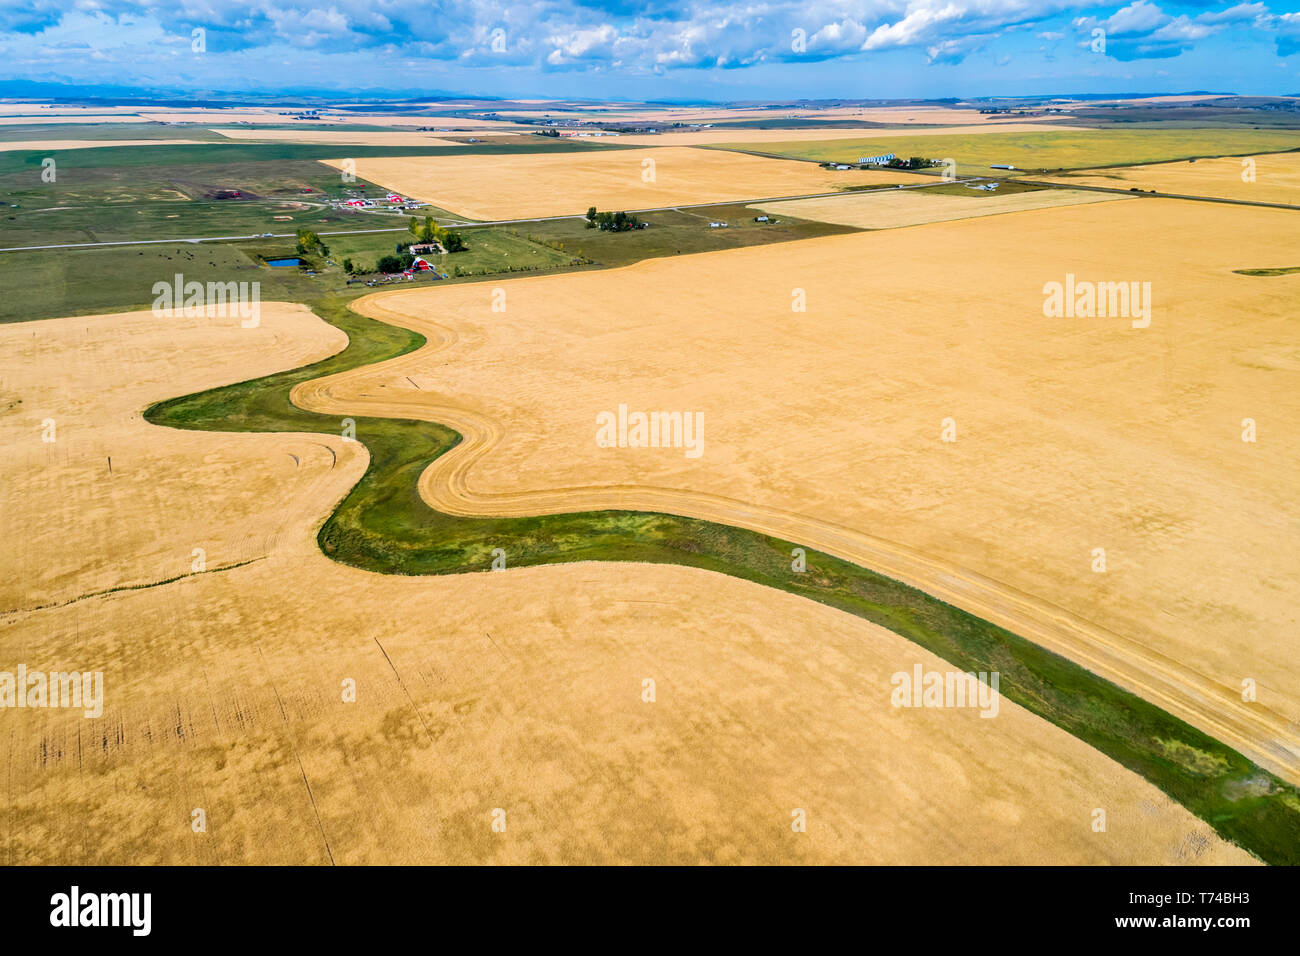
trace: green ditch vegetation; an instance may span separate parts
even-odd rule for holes
[[[1300,273],[1300,266],[1282,267],[1238,270],[1233,270],[1237,274],[1258,277],[1265,277],[1285,275]]]
[[[1073,663],[1007,631],[891,579],[831,556],[808,550],[806,573],[793,573],[791,553],[797,544],[742,529],[673,515],[615,511],[508,518],[461,518],[435,512],[418,496],[417,479],[429,463],[459,443],[459,434],[438,424],[392,419],[356,418],[356,436],[372,456],[366,473],[321,528],[317,540],[324,553],[343,563],[381,573],[446,574],[488,571],[493,548],[503,548],[512,568],[592,559],[680,564],[728,574],[830,605],[885,627],[930,650],[963,671],[1000,673],[1001,693],[1135,771],[1210,824],[1219,833],[1271,864],[1300,864],[1300,791],[1193,727]],[[215,431],[340,433],[341,419],[300,410],[289,401],[290,390],[298,383],[408,353],[425,343],[419,334],[364,318],[349,309],[349,296],[329,295],[308,301],[317,314],[349,335],[349,346],[335,356],[301,369],[157,403],[146,411],[145,419],[160,426]]]

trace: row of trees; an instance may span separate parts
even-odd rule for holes
[[[587,228],[598,228],[605,231],[619,232],[642,228],[645,224],[633,215],[624,211],[614,212],[600,212],[593,206],[588,209],[586,216]]]
[[[912,169],[926,168],[943,165],[943,161],[922,157],[911,157],[905,161],[896,157],[888,162],[887,166],[891,168]]]
[[[453,253],[467,250],[468,246],[461,234],[438,226],[432,217],[426,217],[422,222],[413,216],[409,222],[408,229],[416,241],[422,243],[438,242],[448,253]]]
[[[296,252],[301,255],[316,253],[322,256],[328,256],[329,252],[328,248],[316,232],[306,229],[298,229],[297,234]]]
[[[413,263],[415,257],[407,252],[402,254],[386,255],[379,259],[376,266],[376,271],[387,274],[391,274],[401,272],[410,267]]]
[[[381,256],[373,268],[358,267],[351,258],[345,258],[342,263],[345,273],[351,275],[361,273],[379,272],[387,274],[402,272],[413,264],[415,257],[408,253],[400,253]]]

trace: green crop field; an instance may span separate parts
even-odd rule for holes
[[[294,269],[272,269],[234,246],[219,243],[203,244],[179,243],[66,251],[0,252],[0,323],[71,315],[146,308],[153,302],[152,286],[156,281],[169,281],[177,272],[197,281],[261,281],[261,300],[302,301],[325,290],[325,278],[310,279]],[[266,252],[293,255],[292,241],[281,246],[267,248]]]
[[[546,241],[563,243],[565,250],[592,260],[600,266],[619,266],[646,259],[787,241],[857,231],[851,227],[786,218],[775,224],[755,223],[754,219],[759,213],[740,204],[725,205],[649,213],[639,217],[650,224],[646,229],[615,233],[586,228],[584,219],[568,219],[532,223],[519,227],[523,233]],[[720,219],[729,223],[726,229],[710,229],[708,222]]]
[[[531,241],[514,230],[501,227],[488,227],[464,231],[468,250],[443,256],[428,256],[431,263],[450,275],[463,274],[482,275],[524,271],[552,270],[575,264],[576,254]],[[371,269],[380,256],[393,254],[397,243],[413,241],[409,232],[402,232],[326,237],[333,259],[339,263],[345,258],[352,258],[358,271]]]
[[[595,145],[571,140],[540,137],[520,137],[521,142],[448,146],[374,146],[318,144],[226,142],[191,144],[166,144],[139,146],[100,147],[69,150],[13,150],[0,153],[0,177],[25,171],[40,173],[42,160],[52,157],[60,170],[177,166],[335,159],[343,157],[481,155],[545,152],[561,152],[628,148],[617,145]]]
[[[959,175],[1009,175],[1005,171],[991,170],[990,164],[1012,164],[1022,171],[1038,172],[1150,163],[1197,157],[1243,155],[1300,149],[1300,132],[1246,129],[1162,129],[1140,130],[1106,128],[1086,131],[1052,130],[1025,132],[960,133],[922,136],[888,135],[864,139],[719,144],[716,148],[819,161],[854,162],[861,156],[893,152],[902,157],[918,156],[956,160]]]
[[[330,250],[329,260],[313,260],[321,274],[309,278],[295,269],[270,269],[261,259],[295,255],[293,237],[200,243],[177,242],[79,249],[0,252],[0,323],[149,306],[152,284],[180,272],[198,281],[261,281],[263,300],[282,299],[297,301],[346,290],[347,277],[340,265],[351,257],[358,270],[372,268],[379,257],[393,252],[397,243],[411,240],[406,218],[343,214],[349,221],[328,223],[297,215],[291,223],[269,223],[266,231],[289,233],[302,226],[325,232],[333,228],[382,229],[387,231],[322,236]],[[475,227],[464,230],[469,250],[436,259],[453,283],[520,272],[548,272],[615,267],[650,258],[785,241],[855,231],[849,227],[789,219],[769,226],[752,222],[755,212],[740,205],[646,215],[650,228],[617,234],[586,228],[584,219],[564,220],[509,227]],[[128,203],[95,211],[109,218],[103,230],[110,235],[146,230],[150,218],[138,217],[141,206]],[[184,220],[161,220],[178,232],[196,205],[177,201],[150,208],[155,219],[163,209],[187,209]],[[18,242],[6,229],[0,249],[38,243]],[[79,238],[64,230],[54,241],[92,241],[84,231]],[[729,229],[709,229],[709,218],[727,218]],[[244,228],[230,228],[229,234],[254,233],[249,220],[238,220]],[[234,220],[220,220],[210,211],[212,227],[229,227]],[[229,217],[240,210],[237,203],[218,210]],[[59,210],[49,216],[74,216],[77,210]],[[28,229],[23,235],[28,239],[42,234]]]
[[[348,209],[330,210],[323,205],[327,200],[344,199],[358,192],[371,197],[384,195],[388,190],[367,181],[343,182],[338,170],[315,161],[296,161],[59,170],[53,184],[42,181],[37,170],[0,176],[0,248],[74,243],[253,235],[267,232],[284,233],[307,227],[317,231],[397,227],[405,225],[405,217]],[[238,190],[241,198],[215,199],[222,191]],[[420,212],[450,219],[445,211],[431,208]]]
[[[197,163],[162,165],[67,167],[56,162],[53,183],[41,177],[41,164],[12,166],[0,175],[0,194],[22,191],[29,196],[48,196],[52,202],[84,194],[86,199],[108,203],[154,198],[198,198],[205,192],[221,188],[237,188],[260,196],[297,195],[302,188],[309,186],[318,191],[332,190],[340,195],[343,183],[338,170],[314,160],[199,162]],[[134,149],[152,151],[153,147],[115,147],[111,152]]]
[[[161,202],[125,204],[114,207],[92,201],[83,203],[72,201],[67,204],[43,208],[0,209],[0,222],[4,227],[0,237],[0,249],[75,243],[175,239],[293,233],[301,227],[316,231],[400,227],[399,219],[287,202]]]
[[[323,202],[357,195],[382,196],[389,190],[364,180],[345,182],[338,170],[319,161],[341,155],[430,155],[600,149],[586,144],[537,140],[525,144],[411,148],[312,146],[289,144],[170,145],[96,148],[70,151],[0,151],[0,249],[77,243],[240,236],[293,232],[300,228],[334,231],[404,226],[406,218],[369,211],[326,209]],[[444,220],[456,218],[445,210],[428,206],[419,213]],[[54,182],[45,181],[43,159],[53,158]],[[217,198],[236,190],[240,198]]]
[[[214,142],[229,141],[205,126],[191,125],[182,126],[147,122],[42,124],[37,117],[31,124],[17,124],[0,127],[0,143],[36,140],[73,140],[96,141],[131,140],[157,140],[162,143],[168,140],[204,140]]]

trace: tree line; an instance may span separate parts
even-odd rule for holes
[[[604,231],[622,232],[645,227],[646,223],[638,219],[633,215],[624,211],[614,212],[600,212],[593,206],[588,209],[586,216],[587,228],[598,228]]]

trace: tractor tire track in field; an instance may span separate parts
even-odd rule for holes
[[[1300,785],[1300,733],[1287,717],[1257,703],[1245,704],[1238,690],[1063,608],[968,569],[860,531],[790,511],[759,506],[722,495],[640,485],[592,485],[499,493],[479,491],[470,486],[475,464],[502,442],[504,426],[476,411],[450,404],[435,404],[414,395],[407,399],[388,393],[381,397],[361,393],[352,383],[373,376],[373,365],[298,384],[290,400],[303,409],[333,415],[353,414],[434,422],[459,431],[463,441],[430,463],[419,476],[419,495],[433,510],[464,518],[512,518],[611,510],[671,514],[748,529],[822,551],[894,579],[1028,639],[1133,692],[1213,736],[1292,783]],[[459,338],[453,329],[423,320],[419,329],[432,335],[423,347],[385,364],[398,378],[417,368],[427,368],[430,354],[450,348]],[[392,289],[353,302],[353,310],[380,321],[407,327],[401,313],[384,307],[384,300],[402,293]]]

